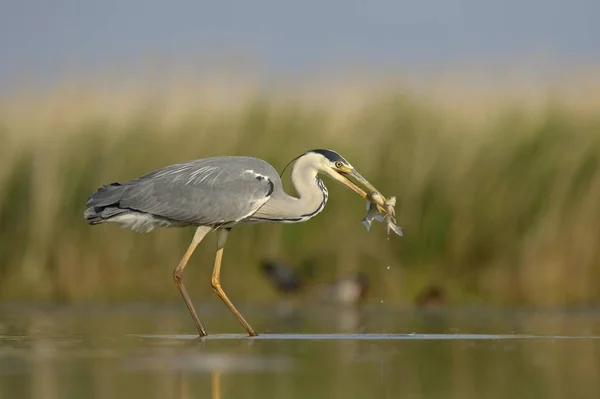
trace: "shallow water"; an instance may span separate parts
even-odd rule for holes
[[[184,304],[179,302],[171,304],[117,304],[64,306],[6,305],[0,307],[0,398],[149,398],[560,398],[600,398],[600,310],[575,311],[477,308],[420,311],[376,305],[359,310],[335,307],[297,307],[291,304],[239,307],[243,314],[260,333],[259,337],[247,338],[231,314],[220,303],[198,304],[198,311],[210,337],[198,339]]]

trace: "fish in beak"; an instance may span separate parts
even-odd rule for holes
[[[370,199],[366,202],[367,214],[364,219],[363,217],[362,223],[368,231],[370,231],[370,227],[373,220],[386,224],[387,235],[389,236],[390,230],[399,236],[403,236],[401,228],[396,225],[395,212],[394,208],[396,201],[396,197],[391,197],[386,201],[383,196],[377,192],[371,192]],[[381,202],[386,211],[385,215],[380,212],[378,204],[380,204]]]
[[[352,167],[347,170],[343,171],[334,171],[338,175],[333,177],[358,194],[367,201],[367,214],[362,221],[368,231],[370,231],[370,227],[373,220],[386,224],[388,237],[391,230],[399,236],[403,235],[401,228],[396,225],[395,212],[395,206],[396,200],[394,196],[387,199],[369,182]],[[349,177],[353,178],[367,190],[366,192],[355,184]]]
[[[338,175],[333,177],[339,181],[358,194],[364,199],[368,199],[368,192],[377,191],[373,185],[369,182],[353,168],[343,171],[334,171]],[[362,185],[366,190],[366,192],[355,184],[349,177],[356,179],[358,183]]]

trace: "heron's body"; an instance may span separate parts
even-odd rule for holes
[[[114,183],[104,186],[90,198],[85,216],[91,224],[114,222],[138,232],[149,232],[158,227],[178,227],[189,226],[232,227],[236,224],[269,221],[288,223],[303,222],[315,216],[323,210],[328,197],[327,189],[315,170],[293,176],[305,183],[307,195],[296,198],[285,193],[278,172],[268,163],[258,158],[229,156],[199,159],[187,163],[168,166],[127,182]],[[278,209],[281,201],[289,201],[297,207],[306,210],[298,214],[287,211],[276,217],[267,212],[259,212],[262,207]]]
[[[174,227],[195,226],[197,230],[188,250],[173,273],[174,280],[188,307],[201,337],[206,335],[183,283],[183,270],[196,247],[209,232],[217,231],[217,253],[213,273],[212,286],[251,336],[256,334],[231,303],[221,288],[220,279],[221,260],[226,239],[231,228],[239,224],[265,222],[293,223],[304,222],[315,216],[323,210],[328,198],[327,189],[317,174],[324,173],[344,184],[366,199],[368,195],[346,177],[354,176],[370,190],[375,190],[347,161],[332,150],[312,150],[296,158],[290,177],[299,197],[291,196],[284,191],[281,179],[274,167],[259,158],[232,156],[205,158],[161,168],[133,180],[105,185],[89,198],[84,216],[90,224],[116,223],[138,232],[149,232],[158,227]]]

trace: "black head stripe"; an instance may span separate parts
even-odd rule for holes
[[[336,162],[340,161],[344,163],[345,164],[349,165],[349,162],[342,157],[341,155],[334,151],[326,149],[315,149],[315,150],[308,151],[310,152],[317,153],[322,155],[332,162]]]
[[[348,161],[344,159],[341,155],[336,152],[332,150],[324,149],[316,149],[312,150],[309,150],[293,159],[286,165],[280,173],[281,177],[285,171],[290,165],[303,156],[309,153],[316,153],[326,157],[329,161],[334,162],[342,162],[346,165],[350,165]]]

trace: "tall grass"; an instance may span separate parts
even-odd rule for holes
[[[383,226],[377,223],[368,234],[360,222],[365,213],[365,202],[349,191],[329,181],[330,201],[322,214],[305,224],[244,226],[233,231],[224,254],[223,285],[232,297],[260,300],[274,299],[274,294],[258,270],[261,257],[279,257],[294,264],[310,256],[318,262],[318,280],[361,269],[371,276],[377,297],[402,303],[410,300],[425,284],[438,283],[448,291],[451,301],[548,305],[589,304],[599,300],[600,242],[600,92],[590,85],[527,94],[518,86],[491,88],[477,92],[455,83],[452,90],[431,85],[420,91],[403,85],[344,84],[269,91],[247,82],[210,80],[196,84],[180,80],[160,90],[144,90],[115,83],[95,86],[73,84],[43,93],[11,93],[0,105],[0,298],[58,300],[178,298],[170,274],[189,242],[193,229],[169,229],[141,235],[110,225],[88,227],[82,215],[87,198],[100,184],[129,179],[166,165],[209,155],[242,154],[264,158],[280,170],[294,157],[309,148],[334,147],[386,195],[397,195],[397,218],[406,236],[386,238]],[[210,236],[200,246],[185,273],[195,301],[214,297],[209,287],[215,240]]]

